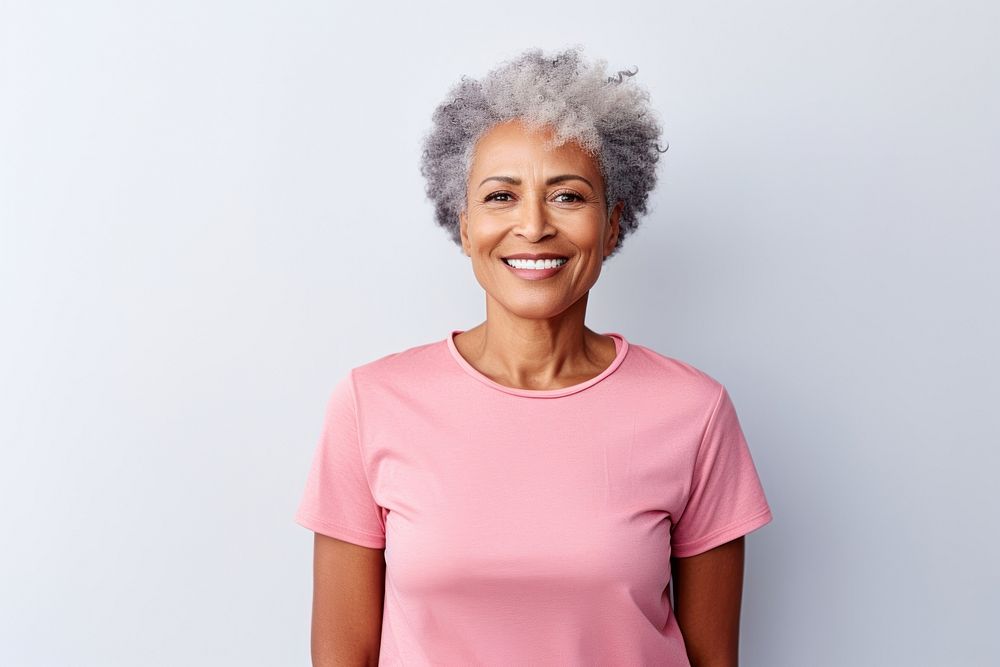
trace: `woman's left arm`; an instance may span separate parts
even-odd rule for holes
[[[671,558],[672,582],[675,615],[683,636],[691,667],[738,667],[739,625],[743,583],[745,535],[700,554],[683,558]]]

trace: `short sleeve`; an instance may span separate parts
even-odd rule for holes
[[[321,434],[315,449],[303,494],[295,516],[295,522],[315,532],[372,548],[384,548],[386,541],[381,509],[374,500],[366,473],[359,433],[352,371],[336,384],[328,400]]]
[[[695,461],[691,488],[685,507],[672,528],[671,543],[672,555],[678,557],[694,556],[759,528],[772,521],[772,515],[733,404],[726,389],[722,387],[713,412],[709,419]]]

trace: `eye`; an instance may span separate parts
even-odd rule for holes
[[[499,191],[488,194],[484,199],[484,201],[496,201],[505,202],[510,201],[507,199],[502,199],[502,197],[512,197],[511,193],[504,191]],[[500,199],[497,198],[500,197]]]
[[[569,197],[572,199],[565,200],[561,200],[560,204],[561,203],[570,203],[580,201],[584,201],[583,197],[576,193],[571,191],[562,191],[564,192],[557,193],[554,197]]]

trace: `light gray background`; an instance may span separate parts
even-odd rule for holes
[[[344,6],[329,2],[6,2],[0,3],[0,436],[1,440],[0,663],[7,665],[308,665],[312,534],[292,522],[332,384],[351,367],[480,322],[484,298],[466,259],[433,222],[416,165],[431,111],[461,74],[478,75],[530,45],[550,49],[579,43],[614,70],[637,66],[670,140],[649,214],[593,289],[588,323],[694,364],[726,384],[735,400],[776,520],[749,536],[740,657],[747,666],[996,665],[1000,659],[997,619],[998,319],[998,8],[991,2],[526,2]]]

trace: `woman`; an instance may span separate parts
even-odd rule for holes
[[[334,388],[296,521],[315,532],[312,649],[315,664],[498,665],[736,665],[745,535],[771,521],[771,513],[732,403],[723,385],[702,371],[612,333],[598,334],[584,325],[588,295],[606,261],[634,229],[655,181],[660,127],[630,71],[607,77],[602,63],[586,64],[574,48],[548,57],[536,48],[497,68],[480,81],[464,78],[435,112],[421,163],[438,221],[467,256],[486,297],[486,320],[476,327],[354,367]]]

